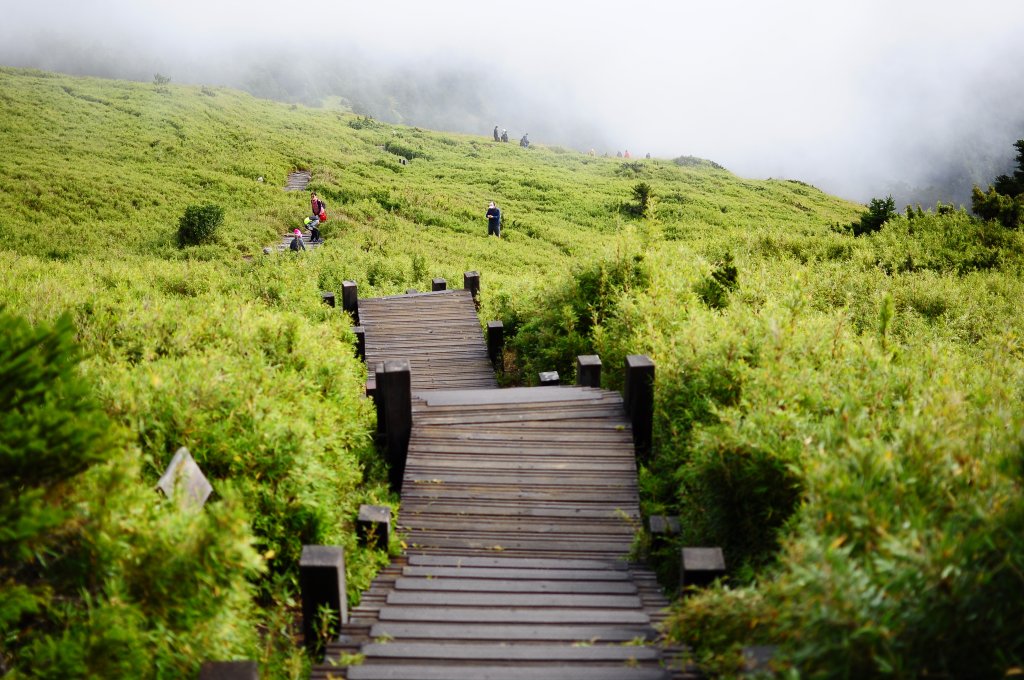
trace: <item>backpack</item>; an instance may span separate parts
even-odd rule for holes
[[[292,251],[298,251],[299,249],[298,241],[298,237],[293,237],[293,238],[289,246]]]

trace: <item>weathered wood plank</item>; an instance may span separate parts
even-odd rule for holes
[[[394,590],[387,597],[387,605],[492,607],[555,607],[578,608],[619,609],[632,609],[639,608],[639,601],[636,595],[596,594],[582,593],[502,593],[473,591],[469,592],[453,591],[408,591]]]
[[[524,645],[441,643],[427,642],[407,643],[371,643],[364,646],[363,651],[368,656],[392,659],[444,659],[482,661],[550,661],[554,662],[575,661],[627,661],[634,662],[659,660],[658,650],[636,646],[608,645],[578,646],[534,644]]]
[[[522,570],[510,573],[510,578],[501,579],[489,577],[481,578],[468,578],[464,576],[441,578],[430,572],[422,577],[404,576],[397,579],[394,584],[395,590],[476,592],[507,593],[548,593],[571,594],[575,593],[635,595],[638,591],[636,585],[630,580],[581,580],[573,578],[567,573],[565,580],[546,580],[527,578],[521,578]]]
[[[423,566],[407,565],[403,571],[403,577],[421,577],[428,578],[435,582],[442,582],[449,578],[491,580],[513,579],[527,588],[531,580],[544,581],[569,581],[579,584],[593,581],[604,582],[630,583],[628,570],[611,567],[603,570],[597,569],[564,570],[554,569],[518,569],[490,567],[490,568],[466,566],[462,567]]]
[[[616,609],[529,608],[493,607],[446,607],[386,606],[381,608],[379,615],[380,621],[397,621],[486,623],[531,623],[535,624],[556,623],[585,623],[646,624],[650,622],[648,616],[641,611]]]
[[[373,625],[369,633],[372,638],[380,637],[410,639],[529,641],[606,642],[622,642],[640,639],[653,640],[658,636],[651,626],[553,625],[538,626],[530,624],[485,626],[461,624],[380,622]]]
[[[347,680],[664,680],[669,677],[667,671],[656,668],[630,667],[624,664],[613,667],[597,667],[585,665],[571,666],[562,665],[514,666],[437,666],[366,664],[352,667],[347,672]]]

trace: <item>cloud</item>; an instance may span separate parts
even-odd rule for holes
[[[792,176],[863,202],[894,185],[924,187],[960,175],[948,193],[966,196],[965,177],[1003,168],[1012,156],[1011,142],[1024,136],[1024,83],[1015,72],[1024,59],[1024,5],[1014,0],[977,0],[969,6],[948,0],[724,1],[710,3],[639,0],[629,3],[524,0],[508,3],[457,0],[361,2],[310,0],[300,5],[256,0],[247,3],[129,0],[4,2],[0,62],[147,80],[158,70],[179,81],[245,85],[256,65],[294,71],[294,79],[356,88],[368,100],[370,88],[401,87],[417,102],[414,122],[486,134],[494,122],[529,130],[536,141],[669,156],[688,154],[708,157],[745,176]],[[429,89],[453,89],[457,101],[447,101],[443,90],[428,96]]]

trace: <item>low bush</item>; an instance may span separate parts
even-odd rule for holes
[[[224,209],[214,204],[189,205],[179,220],[179,226],[177,235],[179,247],[196,246],[210,243],[215,241],[217,230],[223,222],[224,216]]]

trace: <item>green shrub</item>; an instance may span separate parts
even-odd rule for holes
[[[704,279],[695,287],[695,291],[703,302],[712,309],[722,309],[728,305],[728,294],[736,289],[738,285],[738,271],[734,264],[732,253],[726,253],[721,260],[715,263],[709,276]]]
[[[861,217],[859,221],[852,224],[852,230],[855,237],[866,234],[871,234],[881,229],[883,225],[898,214],[895,208],[894,198],[890,195],[883,199],[875,198],[871,199],[867,210]]]
[[[983,219],[997,222],[1007,229],[1016,229],[1024,223],[1024,195],[1010,196],[998,193],[994,187],[990,187],[987,193],[981,191],[979,187],[974,186],[972,192],[972,211]]]
[[[652,194],[652,187],[647,182],[640,182],[632,187],[632,194],[636,202],[634,206],[635,212],[639,217],[644,217],[648,216]]]
[[[251,537],[235,493],[227,484],[218,485],[219,502],[211,502],[200,512],[179,509],[172,500],[161,500],[148,484],[139,484],[140,470],[122,430],[115,427],[97,400],[95,387],[81,378],[71,322],[64,316],[52,327],[31,327],[22,319],[2,313],[0,341],[0,583],[0,636],[4,641],[0,665],[23,677],[141,677],[194,675],[204,659],[257,654],[250,579],[257,576],[263,565],[250,545]]]
[[[554,290],[543,293],[542,313],[531,312],[524,314],[517,309],[503,309],[501,316],[508,321],[506,331],[511,338],[509,345],[520,357],[520,378],[532,381],[540,371],[556,370],[563,376],[574,376],[576,356],[593,352],[593,335],[605,322],[616,314],[622,298],[647,286],[649,276],[643,254],[623,249],[614,256],[576,269],[568,280],[562,280]]]
[[[178,239],[179,247],[193,246],[211,243],[215,240],[217,230],[224,220],[224,210],[215,204],[189,205],[179,220]]]

